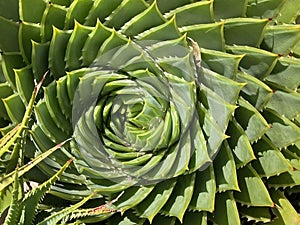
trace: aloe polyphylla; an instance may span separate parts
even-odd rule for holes
[[[55,201],[76,203],[92,193],[98,193],[98,197],[87,202],[111,200],[123,193],[114,204],[117,210],[104,215],[73,217],[73,222],[83,223],[130,224],[209,224],[236,225],[248,220],[268,224],[300,224],[300,218],[287,196],[299,192],[300,178],[300,96],[299,92],[300,76],[300,27],[299,22],[300,0],[226,0],[203,1],[181,0],[176,1],[158,0],[54,0],[50,2],[42,0],[0,0],[0,42],[2,70],[0,76],[0,125],[3,136],[21,122],[35,84],[33,80],[40,80],[45,71],[49,71],[27,127],[29,136],[18,154],[19,160],[10,148],[1,155],[1,175],[9,172],[5,165],[9,164],[11,168],[71,137],[70,144],[49,156],[24,178],[40,182],[56,173],[69,158],[73,158],[74,165],[64,172],[60,180],[51,189],[50,194]]]

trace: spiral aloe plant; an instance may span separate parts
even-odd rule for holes
[[[176,1],[158,0],[54,0],[50,2],[43,0],[0,0],[0,42],[2,70],[0,74],[0,124],[2,136],[6,134],[21,122],[35,86],[35,80],[40,80],[45,72],[49,72],[27,127],[30,138],[22,142],[22,149],[17,153],[11,149],[1,149],[1,175],[8,173],[17,165],[72,137],[69,145],[48,157],[27,175],[26,179],[41,182],[54,175],[72,157],[74,163],[51,189],[50,193],[54,201],[77,202],[93,193],[98,193],[98,197],[90,200],[90,204],[120,197],[114,204],[119,209],[104,215],[94,215],[72,220],[82,223],[131,224],[227,224],[234,225],[243,223],[244,219],[267,224],[300,224],[300,219],[296,210],[287,197],[292,193],[298,193],[300,185],[300,96],[299,92],[300,76],[300,27],[299,22],[300,0],[226,0],[203,1],[181,0]]]

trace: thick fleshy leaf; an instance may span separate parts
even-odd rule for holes
[[[268,18],[272,18],[278,15],[282,5],[284,5],[285,2],[280,0],[272,0],[260,1],[250,0],[249,2],[248,0],[247,16],[252,17]]]
[[[146,199],[137,206],[137,210],[140,215],[142,218],[146,218],[151,222],[155,216],[162,208],[166,203],[170,197],[172,193],[176,183],[176,179],[170,179],[172,180],[167,180],[156,185],[152,192],[148,195]]]
[[[0,95],[0,99],[1,99],[3,99],[13,94],[13,92],[8,83],[1,83],[0,86],[1,91]],[[2,100],[0,102],[0,116],[5,119],[8,120],[9,118],[4,105],[2,101]]]
[[[232,79],[235,78],[238,71],[238,66],[240,62],[243,57],[243,55],[234,55],[212,50],[202,49],[201,50],[201,55],[204,62],[209,68],[211,70],[219,74],[224,75],[224,76]]]
[[[269,125],[265,119],[252,105],[242,98],[240,98],[239,101],[239,106],[236,110],[236,118],[238,122],[243,128],[250,142],[256,141],[258,139],[270,128]]]
[[[240,221],[237,206],[233,196],[232,192],[226,192],[224,193],[220,193],[216,195],[216,199],[214,217],[213,219],[216,224],[221,225],[241,225]]]
[[[250,207],[247,205],[248,206],[243,206],[239,207],[239,210],[242,216],[245,217],[249,220],[251,220],[265,223],[270,222],[271,222],[272,218],[270,207]]]
[[[178,177],[177,182],[174,188],[174,190],[168,201],[164,206],[162,210],[165,213],[170,216],[172,216],[176,217],[182,222],[185,213],[190,202],[191,201],[194,189],[196,174],[194,173],[190,175],[182,176]]]
[[[80,23],[82,24],[86,21],[85,20],[87,14],[90,10],[93,4],[93,1],[91,0],[76,0],[72,2],[68,11],[67,12],[65,22],[65,29],[70,29],[74,27],[75,22],[74,22],[75,20]]]
[[[256,48],[245,46],[229,46],[231,47],[227,47],[227,51],[234,54],[238,54],[239,55],[244,54],[244,56],[241,61],[239,66],[241,71],[242,71],[255,77],[259,79],[261,79],[269,75],[276,63],[278,56],[279,55],[271,53]]]
[[[300,36],[299,31],[300,26],[284,25],[279,25],[277,26],[269,26],[266,30],[266,31],[262,45],[264,48],[274,53],[285,55],[289,54],[293,46],[300,40]]]
[[[166,14],[166,17],[169,18],[175,15],[176,21],[176,23],[179,27],[192,25],[197,24],[209,23],[213,22],[212,6],[212,2],[206,1],[200,1],[202,2],[197,2],[177,8],[173,10]]]
[[[19,4],[17,0],[9,0],[7,1],[1,1],[0,6],[0,16],[3,17],[14,20],[14,21],[18,21],[19,19]]]
[[[19,28],[19,24],[16,22],[11,21],[1,16],[0,17],[0,33],[6,35],[1,35],[0,38],[0,49],[5,52],[18,52],[19,50],[18,32]]]
[[[280,23],[291,23],[295,22],[296,19],[298,15],[299,7],[298,8],[300,1],[298,0],[286,0],[282,7],[281,7],[279,12],[275,18],[275,20],[279,22]],[[296,6],[298,7],[295,7]]]
[[[134,17],[124,25],[121,29],[122,33],[130,37],[138,34],[148,29],[156,26],[161,25],[166,21],[158,9],[156,3],[153,3],[149,8],[141,13]]]
[[[29,66],[21,69],[15,70],[16,86],[19,94],[22,100],[25,105],[28,105],[29,102],[34,88],[34,79],[32,70]]]
[[[213,163],[214,171],[216,178],[216,183],[218,191],[221,192],[230,190],[234,190],[239,191],[238,179],[233,155],[227,142],[225,140],[217,156],[214,160]]]
[[[140,40],[164,40],[175,39],[180,37],[180,33],[179,30],[176,25],[175,17],[171,19],[163,24],[152,28],[141,33],[137,35],[137,39]]]
[[[240,192],[235,192],[234,195],[235,199],[243,204],[245,204],[253,206],[266,206],[270,207],[274,205],[269,195],[268,191],[263,182],[259,176],[256,172],[251,166],[248,165],[244,167],[239,169],[237,173],[238,174],[238,178],[240,190]]]
[[[241,95],[258,110],[262,110],[268,102],[272,96],[273,90],[264,83],[258,79],[246,73],[241,73],[240,71],[237,75],[237,81],[246,83],[242,90],[242,94]]]
[[[6,109],[8,115],[11,121],[12,121],[16,124],[20,123],[22,120],[24,115],[25,109],[25,107],[20,96],[16,93],[2,100]]]
[[[242,1],[236,0],[231,0],[224,2],[226,1],[219,0],[215,0],[213,5],[214,7],[214,12],[216,20],[220,20],[228,18],[237,17],[244,17],[246,12],[246,7],[247,1],[243,0]]]
[[[286,147],[299,141],[300,137],[300,128],[292,122],[291,121],[272,110],[268,110],[263,113],[265,118],[267,118],[271,128],[266,132],[266,134],[273,144],[280,149],[284,147]]]
[[[300,85],[300,72],[299,74],[300,68],[300,60],[295,58],[280,57],[277,63],[273,70],[269,76],[265,78],[267,82],[276,87],[282,87],[294,90]]]
[[[51,39],[53,32],[53,26],[59,29],[63,29],[64,27],[64,22],[66,15],[67,11],[65,7],[60,6],[50,2],[44,12],[43,17],[41,21],[41,40],[45,42],[51,40]]]
[[[296,92],[293,92],[289,93],[280,91],[276,91],[272,96],[272,97],[266,106],[268,108],[273,110],[277,112],[283,116],[289,119],[293,119],[294,118],[300,114],[300,94]]]
[[[32,41],[32,49],[31,62],[32,70],[34,74],[34,78],[37,80],[41,80],[43,75],[44,74],[45,74],[48,69],[48,59],[49,49],[50,43],[44,43],[42,44]]]
[[[86,18],[85,25],[92,26],[94,26],[96,23],[98,19],[102,22],[104,22],[105,18],[110,15],[113,10],[117,8],[117,6],[123,1],[121,0],[116,0],[112,1],[108,0],[96,0],[98,1],[94,1],[94,3],[91,9],[90,9]]]
[[[59,30],[59,29],[54,28],[53,32],[53,36],[50,43],[49,54],[49,66],[51,73],[56,79],[64,75],[65,73],[65,68],[66,64],[65,59],[65,52],[61,51],[61,49],[65,49],[67,46],[69,39],[71,35],[71,32]]]
[[[274,176],[280,174],[284,172],[292,171],[292,167],[289,163],[277,148],[270,141],[270,140],[263,136],[263,138],[253,145],[253,149],[258,160],[252,162],[252,164],[256,171],[262,176],[267,177]]]
[[[209,166],[208,168],[203,171],[199,171],[196,173],[196,177],[194,191],[189,208],[193,210],[214,212],[213,211],[215,206],[215,204],[216,184],[214,171],[212,166]]]
[[[252,148],[248,138],[242,127],[240,126],[236,120],[233,120],[233,121],[229,123],[229,128],[228,126],[227,132],[230,136],[229,140],[228,138],[228,143],[234,154],[234,156],[235,162],[237,167],[241,167],[244,166],[251,161],[255,159],[255,156]]]
[[[228,45],[246,45],[254,47],[258,47],[260,44],[263,38],[263,32],[266,26],[269,21],[268,19],[261,19],[241,18],[231,18],[233,19],[229,19],[225,20],[224,35],[225,39],[225,43]]]
[[[205,48],[214,50],[223,51],[224,51],[225,47],[225,43],[223,31],[224,27],[224,22],[219,22],[221,23],[204,24],[185,26],[179,29],[181,33],[185,33],[195,41],[196,41],[201,48]]]
[[[104,24],[109,26],[110,27],[114,27],[115,29],[119,29],[127,22],[132,18],[147,9],[147,7],[146,3],[142,0],[125,0],[120,3],[116,9],[112,11],[110,15],[104,20],[106,20]]]
[[[281,191],[277,191],[271,190],[270,193],[273,200],[276,205],[275,206],[273,209],[274,212],[278,218],[275,218],[274,221],[269,224],[273,224],[271,225],[287,224],[296,225],[300,223],[300,218],[296,211]]]
[[[74,29],[71,35],[68,43],[66,49],[65,62],[66,60],[66,67],[71,71],[80,68],[82,63],[82,48],[84,45],[88,36],[88,35],[92,30],[92,28],[85,26],[83,26],[76,22],[75,25]]]

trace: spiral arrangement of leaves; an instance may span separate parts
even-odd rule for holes
[[[115,204],[122,213],[111,212],[106,215],[90,218],[84,222],[104,221],[108,224],[209,224],[241,224],[241,217],[269,224],[299,224],[300,218],[284,194],[299,192],[300,181],[300,96],[299,92],[300,76],[300,25],[297,25],[300,1],[256,0],[173,1],[161,0],[55,0],[48,2],[41,0],[11,0],[0,3],[0,32],[7,35],[0,37],[2,69],[0,80],[0,127],[3,135],[21,121],[36,81],[49,69],[50,73],[45,83],[43,92],[35,108],[35,115],[30,132],[34,146],[29,139],[24,155],[32,158],[32,148],[41,153],[72,136],[72,142],[64,150],[65,154],[56,153],[39,164],[39,171],[34,171],[47,177],[53,175],[70,157],[74,158],[74,164],[50,192],[58,198],[76,201],[93,192],[99,193],[105,199],[112,199],[124,192]]]

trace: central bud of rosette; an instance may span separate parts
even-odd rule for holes
[[[199,85],[195,77],[197,69],[193,63],[193,55],[188,47],[176,46],[177,55],[168,58],[158,57],[151,48],[143,48],[135,43],[129,43],[140,50],[140,54],[124,60],[128,55],[129,44],[109,51],[101,55],[80,79],[78,84],[73,103],[73,122],[74,132],[73,151],[81,160],[76,163],[81,173],[88,175],[97,189],[112,191],[121,190],[134,185],[148,185],[195,171],[209,161],[207,155],[199,154],[205,147],[205,139],[201,131],[199,118],[197,94]],[[201,147],[201,151],[195,151]]]

